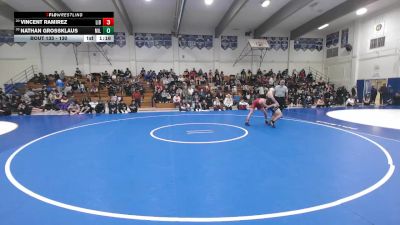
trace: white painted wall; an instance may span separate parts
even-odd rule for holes
[[[353,83],[354,78],[352,74],[352,53],[345,50],[345,48],[341,48],[341,44],[339,40],[339,44],[332,47],[339,47],[338,57],[326,58],[327,50],[325,47],[324,52],[324,74],[328,77],[330,82],[334,84],[338,87],[340,86],[344,86],[349,89],[353,86],[354,82]],[[349,28],[349,43],[353,45],[354,49],[353,52],[356,51],[354,41],[354,24],[350,24],[339,29],[340,35],[340,41],[342,36],[341,30]]]
[[[111,71],[115,68],[120,69],[124,69],[128,67],[137,74],[141,68],[158,70],[171,68],[180,73],[186,69],[201,68],[205,71],[218,69],[227,75],[239,73],[243,69],[250,69],[257,70],[259,66],[257,60],[251,66],[251,57],[246,58],[233,67],[233,63],[240,54],[247,43],[247,37],[243,36],[238,36],[238,48],[234,50],[222,50],[220,47],[220,39],[214,39],[214,47],[209,50],[205,48],[200,50],[196,48],[192,49],[182,49],[178,47],[178,42],[177,38],[173,38],[173,46],[169,49],[162,48],[158,49],[154,47],[150,48],[145,47],[139,48],[134,45],[134,38],[130,36],[126,46],[122,48],[115,46],[113,48],[106,46],[104,48],[106,55],[110,58],[112,65],[110,65],[99,52],[95,52],[96,49],[93,44],[82,43],[78,48],[78,65],[76,65],[76,61],[72,45],[66,47],[62,45],[56,46],[51,45],[47,46],[40,45],[37,43],[29,43],[22,47],[15,45],[11,47],[7,45],[0,46],[0,84],[2,84],[27,67],[31,65],[37,65],[41,71],[47,74],[56,71],[64,70],[66,74],[73,74],[77,66],[85,73],[98,72],[106,70]],[[323,71],[323,52],[313,51],[294,51],[292,42],[290,51],[272,50],[268,52],[261,69],[266,70],[273,69],[274,71],[283,70],[289,66],[290,71],[294,69],[308,68],[310,66],[320,71]],[[144,30],[144,32],[154,32],[154,30]]]
[[[350,54],[343,48],[339,48],[339,57],[327,59],[324,55],[324,72],[329,76],[330,81],[338,85],[344,85],[347,87],[353,87],[358,79],[384,79],[394,77],[400,77],[400,7],[398,6],[379,11],[361,18],[341,28],[349,28],[349,41],[353,46],[353,50]],[[370,50],[370,40],[383,35],[386,39],[384,47]],[[384,22],[384,29],[381,34],[377,34],[374,29],[379,22]]]
[[[358,52],[358,68],[357,79],[378,79],[392,77],[400,77],[400,50],[400,7],[396,8],[392,8],[385,13],[373,15],[361,21],[357,24],[358,38],[359,47]],[[374,31],[375,25],[380,22],[384,22],[384,29],[383,34],[386,38],[384,47],[372,50],[369,49],[370,39],[377,37]]]

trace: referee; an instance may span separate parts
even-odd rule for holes
[[[285,107],[286,109],[286,103],[288,99],[288,89],[285,85],[285,80],[281,79],[279,85],[275,86],[275,97],[280,106],[279,106],[282,111]]]

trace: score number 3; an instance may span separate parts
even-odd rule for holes
[[[114,24],[114,18],[103,18],[103,26],[113,26]]]

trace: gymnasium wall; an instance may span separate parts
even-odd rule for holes
[[[356,84],[356,80],[363,79],[384,79],[394,77],[400,77],[400,5],[397,7],[393,7],[379,11],[361,18],[347,25],[340,27],[339,31],[345,28],[349,28],[349,41],[353,47],[353,51],[349,53],[343,48],[339,48],[339,56],[334,58],[326,59],[326,55],[324,55],[324,71],[329,77],[332,82],[339,85],[344,85],[349,88]],[[385,36],[385,46],[380,48],[370,49],[370,40],[381,36]],[[374,29],[379,22],[384,24],[383,30],[378,32]]]
[[[62,45],[56,46],[51,45],[47,46],[40,45],[37,43],[29,43],[22,47],[17,45],[12,46],[4,45],[0,46],[0,68],[1,66],[0,85],[8,80],[13,76],[32,64],[37,65],[41,71],[47,74],[63,69],[68,74],[73,74],[77,66],[85,73],[96,72],[118,68],[124,69],[128,67],[134,72],[138,73],[143,68],[156,70],[173,68],[175,71],[182,72],[186,69],[197,68],[202,68],[203,70],[218,69],[226,74],[235,74],[240,72],[242,68],[256,70],[259,66],[256,58],[252,66],[250,56],[233,67],[233,64],[247,43],[247,37],[232,33],[225,35],[238,35],[238,48],[234,50],[223,50],[220,46],[220,39],[214,39],[214,47],[209,50],[204,48],[200,50],[196,48],[192,49],[182,49],[178,47],[178,39],[173,37],[173,44],[170,49],[160,48],[149,48],[145,47],[139,48],[134,45],[134,37],[130,36],[126,46],[121,48],[117,46],[111,47],[105,45],[104,49],[112,64],[111,66],[99,52],[92,52],[96,50],[93,44],[82,43],[77,49],[78,53],[77,59],[80,64],[76,65],[76,61],[72,45],[66,47]],[[285,69],[289,66],[289,70],[312,67],[322,72],[323,70],[323,51],[303,51],[301,50],[297,52],[293,50],[293,42],[291,42],[290,56],[288,64],[289,51],[275,50],[271,50],[267,54],[261,69],[266,70],[272,69],[276,71]],[[168,32],[163,31],[143,29],[140,29],[135,32]],[[194,34],[199,33],[186,31],[187,34]],[[283,34],[276,34],[277,37]],[[312,37],[318,37],[314,35]]]
[[[357,79],[377,79],[393,77],[400,77],[400,11],[400,7],[392,8],[383,13],[378,13],[360,21],[356,28],[356,32],[358,32],[358,62]],[[384,25],[382,33],[385,37],[385,46],[374,50],[369,50],[370,40],[371,39],[381,35],[376,35],[375,26],[379,23],[383,23]]]

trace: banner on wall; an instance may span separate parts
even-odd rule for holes
[[[187,47],[188,48],[192,49],[198,47],[196,48],[201,49],[205,47],[207,49],[211,49],[213,46],[213,36],[211,35],[179,35],[178,40],[179,47],[183,49]]]
[[[157,48],[166,47],[164,48],[169,49],[172,45],[172,35],[170,34],[150,33],[135,33],[135,45],[141,49],[144,45],[148,48],[156,47]]]
[[[238,37],[236,36],[221,36],[221,47],[223,50],[227,50],[229,48],[233,50],[235,50],[237,48],[238,44]]]
[[[326,47],[329,48],[332,46],[336,46],[339,42],[339,31],[338,31],[334,33],[332,33],[326,36]]]
[[[323,38],[299,38],[294,41],[294,49],[297,51],[301,50],[306,51],[306,50],[315,51],[313,50],[322,51],[323,49]]]
[[[341,48],[344,48],[348,43],[349,33],[349,29],[344,29],[342,30],[341,31]]]
[[[266,37],[265,40],[266,38],[270,47],[269,46],[268,50],[274,49],[275,50],[283,49],[281,50],[286,51],[288,49],[289,45],[289,38],[287,37]]]
[[[114,44],[120,47],[124,47],[126,44],[126,37],[124,32],[115,32],[114,35]]]
[[[14,42],[14,31],[12,30],[0,30],[0,46],[4,44],[6,44],[10,46],[17,44],[20,46],[22,46],[26,44],[26,42]]]

